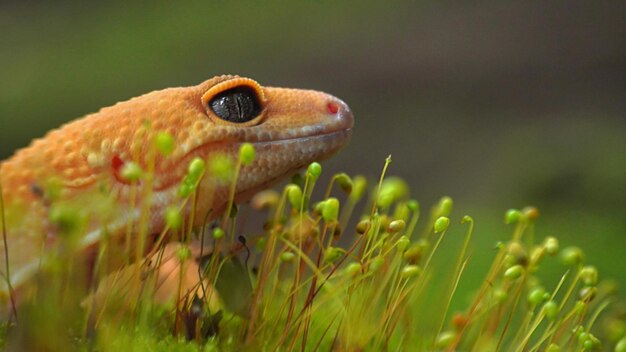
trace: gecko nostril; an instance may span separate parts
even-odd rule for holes
[[[336,114],[339,110],[339,105],[334,102],[330,102],[327,104],[327,108],[330,114]]]

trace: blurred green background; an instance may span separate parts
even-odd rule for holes
[[[46,131],[72,119],[127,98],[159,88],[196,84],[217,74],[232,73],[249,76],[266,85],[320,89],[348,101],[357,118],[352,142],[341,154],[324,164],[326,172],[341,171],[377,176],[387,155],[394,155],[390,173],[407,178],[414,195],[426,208],[444,194],[455,198],[455,220],[469,212],[477,221],[474,250],[476,266],[491,258],[493,242],[509,237],[511,229],[502,223],[503,212],[509,207],[538,206],[542,215],[537,224],[538,235],[556,235],[564,245],[577,244],[585,249],[589,261],[598,265],[602,276],[612,276],[626,288],[626,65],[626,2],[579,3],[574,1],[461,3],[444,1],[386,2],[382,1],[340,2],[177,1],[147,2],[110,1],[98,2],[38,2],[2,1],[0,13],[0,159],[4,159]]]

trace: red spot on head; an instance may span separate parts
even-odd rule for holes
[[[111,161],[111,165],[114,171],[117,172],[119,171],[124,164],[124,162],[117,154],[115,155],[114,155]]]
[[[118,182],[125,184],[129,184],[128,180],[123,179],[120,174],[121,170],[125,163],[120,157],[120,156],[116,154],[112,157],[111,162],[111,166],[113,170],[113,175]]]
[[[333,102],[329,102],[327,105],[327,107],[328,111],[332,114],[336,114],[338,112],[339,108],[338,104],[337,104]]]

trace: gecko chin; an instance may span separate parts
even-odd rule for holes
[[[256,150],[256,159],[249,165],[243,166],[238,176],[235,194],[235,203],[246,202],[259,191],[269,188],[307,166],[311,163],[317,161],[322,161],[329,158],[345,146],[351,137],[351,129],[344,130],[318,135],[270,141],[252,142]],[[212,180],[208,178],[200,186],[198,199],[213,199],[212,204],[197,203],[196,225],[200,225],[199,221],[205,219],[208,212],[212,213],[210,218],[212,219],[222,214],[228,199],[228,187],[215,187],[211,185]],[[239,145],[235,144],[232,147],[231,154],[238,150]]]
[[[298,170],[305,167],[312,162],[317,161],[322,161],[327,159],[336,153],[347,144],[351,136],[351,129],[348,129],[324,134],[265,142],[253,143],[257,151],[259,158],[259,164],[264,165],[270,169],[278,171],[282,170],[281,175]]]
[[[347,144],[351,137],[352,129],[346,129],[325,134],[280,140],[253,143],[257,152],[257,159],[250,165],[243,168],[238,181],[236,202],[246,201],[257,192],[270,187],[296,172],[307,167],[311,162],[327,160]],[[264,177],[257,177],[260,173]]]
[[[295,148],[289,150],[301,153],[308,152],[308,155],[299,155],[304,165],[309,164],[306,162],[307,158],[311,162],[316,160],[310,160],[316,157],[324,156],[329,157],[339,150],[348,143],[351,137],[352,129],[348,129],[322,134],[297,137],[267,141],[261,141],[252,143],[258,151],[279,151],[286,147]],[[285,156],[291,159],[293,157]]]
[[[303,169],[313,162],[326,160],[331,157],[344,147],[350,141],[352,130],[350,129],[320,135],[295,138],[283,140],[253,143],[259,155],[259,161],[263,164],[267,161],[278,168],[268,167],[263,168],[268,171],[268,179],[261,183],[248,183],[243,180],[241,187],[238,187],[238,194],[236,198],[236,202],[243,202],[248,200],[258,192],[271,187],[282,180]],[[292,159],[289,155],[284,153],[285,151],[294,152],[302,157],[298,162],[290,164],[283,164],[282,170],[278,164],[270,159],[279,160],[283,158]],[[270,153],[270,158],[264,153]]]

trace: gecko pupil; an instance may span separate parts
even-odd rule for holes
[[[209,103],[211,110],[220,118],[227,121],[235,123],[241,123],[249,121],[253,119],[259,115],[262,109],[255,92],[252,88],[246,87],[237,87],[217,94]]]

